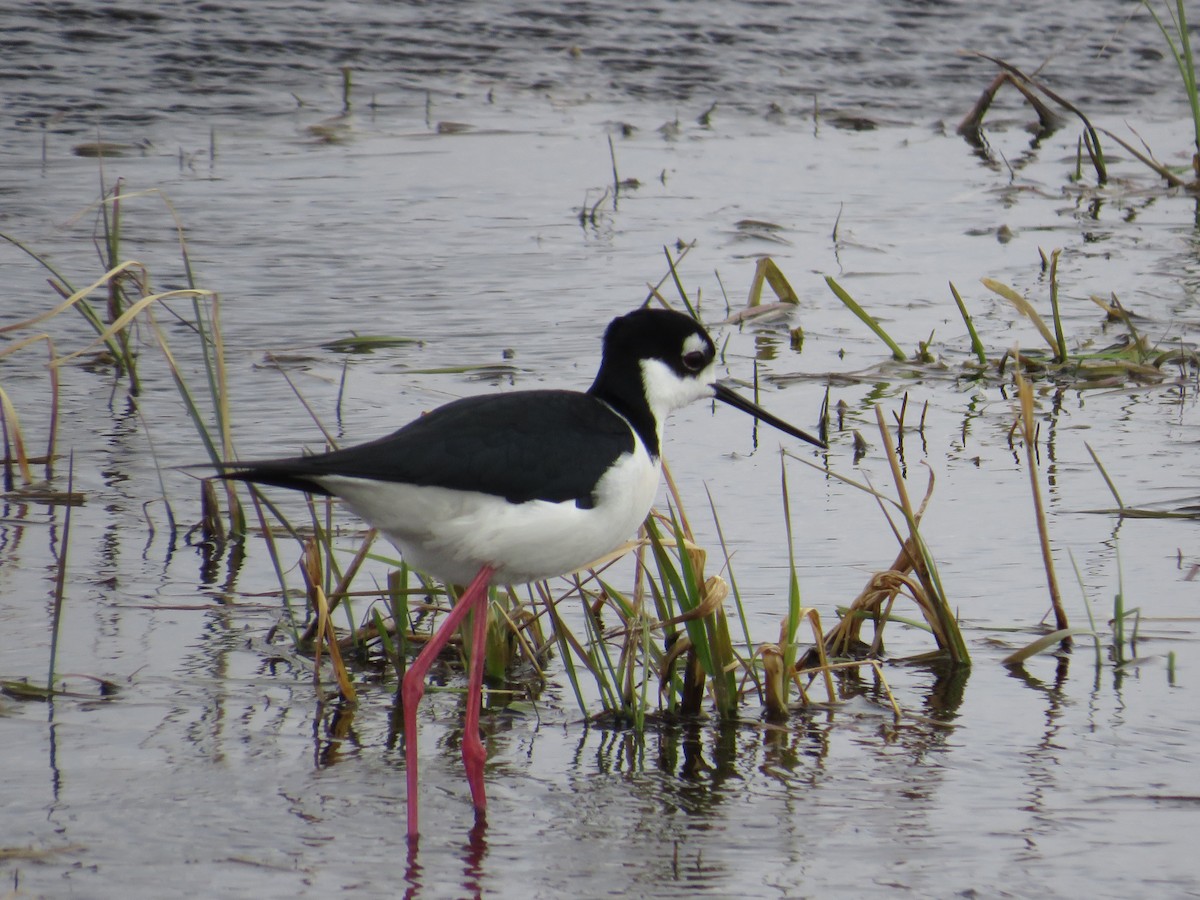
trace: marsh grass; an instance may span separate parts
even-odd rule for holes
[[[826,276],[825,280],[829,288],[850,311],[865,324],[887,345],[896,361],[904,363],[907,359],[907,355],[882,327],[875,318],[863,309],[853,297],[831,276]]]
[[[818,612],[801,604],[799,579],[792,551],[785,469],[781,479],[789,551],[787,605],[776,644],[755,645],[727,552],[716,575],[707,575],[708,553],[697,544],[678,488],[664,466],[671,500],[665,511],[650,515],[639,538],[557,589],[546,583],[532,586],[524,600],[514,591],[492,591],[488,607],[486,671],[492,691],[536,694],[551,652],[555,650],[583,713],[615,718],[640,730],[653,715],[701,717],[710,707],[720,719],[734,719],[744,708],[750,683],[771,717],[787,716],[792,700],[790,685],[807,704],[805,680],[822,676],[829,703],[837,699],[830,673],[839,665],[824,658],[825,639]],[[314,689],[322,700],[324,660],[328,659],[342,709],[351,709],[361,680],[380,670],[402,676],[410,647],[423,641],[452,591],[413,577],[401,561],[374,552],[374,531],[348,541],[340,534],[333,506],[328,500],[308,500],[306,524],[295,522],[256,488],[247,487],[258,528],[279,581],[283,618],[298,649],[312,655]],[[212,462],[234,458],[219,297],[195,285],[178,221],[165,196],[159,195],[176,222],[188,288],[155,292],[148,265],[118,258],[123,248],[120,232],[132,199],[148,193],[124,194],[119,188],[102,199],[103,257],[109,268],[87,288],[72,290],[54,310],[9,328],[30,330],[73,308],[95,323],[92,343],[60,355],[48,334],[31,335],[6,350],[14,353],[44,339],[51,352],[52,373],[99,347],[107,349],[119,374],[129,376],[131,397],[136,387],[131,368],[151,366],[145,348],[156,348]],[[242,504],[233,484],[205,481],[201,487],[202,540],[240,550],[247,531]],[[184,324],[195,343],[188,358],[202,360],[203,388],[192,388],[158,318],[164,312]],[[769,259],[758,261],[749,296],[761,306],[762,286],[769,286],[781,304],[794,306],[798,297],[777,265]],[[690,247],[681,246],[677,256],[664,247],[669,273],[658,283],[673,282],[682,304],[695,314],[698,307],[686,293],[676,265]],[[29,469],[16,410],[1,396],[19,467]],[[608,571],[615,560],[633,554],[633,588],[618,589]],[[328,352],[352,352],[392,344],[394,339],[371,338],[328,346]],[[358,588],[368,561],[389,567],[387,583]],[[817,649],[814,663],[799,667],[805,627]],[[740,634],[734,642],[725,604],[732,597]],[[574,598],[580,614],[564,616],[559,607]],[[104,291],[103,314],[92,308],[92,295]],[[299,403],[320,426],[319,418],[293,385]],[[715,499],[707,499],[724,548]],[[293,553],[276,538],[284,533],[297,542]],[[190,318],[174,308],[178,300],[190,304]],[[295,570],[304,582],[299,592],[289,583]],[[303,610],[293,607],[295,596],[304,596]],[[451,645],[462,654],[468,649],[461,640]],[[592,710],[589,696],[599,699],[600,711]],[[521,669],[519,685],[510,680]]]
[[[1041,126],[1040,137],[1050,133],[1058,127],[1057,118],[1041,100],[1038,94],[1077,117],[1083,125],[1082,144],[1089,157],[1099,185],[1105,185],[1108,180],[1107,166],[1097,130],[1085,113],[1069,100],[1005,60],[975,50],[965,54],[987,60],[1001,69],[1001,76],[996,78],[958,128],[958,133],[977,147],[985,146],[982,136],[983,119],[997,91],[1007,83],[1015,87],[1037,112]]]
[[[918,661],[945,660],[965,667],[971,660],[931,551],[920,533],[920,520],[932,495],[933,477],[919,508],[910,500],[897,448],[881,407],[876,407],[877,426],[895,488],[895,500],[819,465],[817,469],[874,496],[901,548],[893,564],[876,575],[827,632],[817,609],[804,605],[792,546],[790,491],[781,455],[781,496],[789,566],[778,640],[757,644],[751,634],[714,498],[707,499],[720,544],[720,557],[699,546],[677,487],[664,465],[670,502],[649,517],[637,539],[568,580],[531,585],[525,593],[492,590],[487,608],[485,668],[490,690],[499,698],[536,696],[554,653],[582,712],[642,729],[654,717],[698,717],[711,710],[723,721],[739,717],[755,694],[768,719],[786,719],[796,702],[810,705],[813,679],[821,679],[827,704],[838,702],[833,673],[866,664],[882,681],[883,635],[888,622],[916,624],[927,631],[936,646]],[[426,581],[389,554],[377,552],[374,531],[345,537],[329,500],[308,501],[306,522],[295,521],[252,486],[245,487],[279,584],[282,616],[297,648],[313,657],[314,690],[321,696],[326,658],[344,710],[366,680],[400,681],[411,649],[424,641],[455,590]],[[18,353],[45,339],[54,380],[61,367],[103,348],[120,374],[152,365],[146,347],[157,350],[212,462],[234,459],[219,297],[195,284],[177,216],[160,194],[176,223],[188,287],[155,293],[147,265],[117,258],[129,201],[150,193],[123,194],[119,189],[102,200],[105,261],[114,263],[92,285],[70,292],[54,310],[4,330],[30,330],[73,308],[94,323],[95,338],[85,347],[61,355],[45,332],[27,336],[4,349]],[[233,483],[202,482],[203,539],[219,547],[243,548],[247,530],[242,502]],[[1011,303],[1038,324],[1052,355],[1035,366],[1032,354],[1016,355],[1029,371],[1063,371],[1072,364],[1058,311],[1057,251],[1048,257],[1054,330],[1047,327],[1028,301]],[[775,261],[763,257],[756,264],[746,309],[761,309],[764,284],[775,294],[779,306],[795,307],[798,296]],[[202,360],[203,386],[193,388],[160,323],[163,313],[183,324],[194,342],[188,358]],[[915,365],[931,354],[932,337],[912,359],[836,281],[826,279],[832,292],[889,347],[895,360]],[[0,391],[7,456],[26,482],[33,480],[17,411]],[[691,246],[682,244],[675,255],[665,247],[668,271],[649,295],[666,304],[658,289],[669,280],[693,315],[700,305],[685,292],[677,265]],[[327,352],[362,352],[411,339],[369,336],[326,345]],[[978,365],[987,371],[990,358],[973,326],[966,304],[951,284]],[[904,620],[895,608],[901,597],[916,603],[921,619]],[[58,385],[53,379],[48,471],[53,454]],[[829,391],[821,415],[823,437],[829,433]],[[630,588],[624,570],[611,568],[622,557],[633,568]],[[1135,333],[1138,359],[1155,360]],[[1133,330],[1132,319],[1114,302],[1115,317]],[[299,403],[318,424],[320,419],[293,385]],[[385,566],[386,582],[360,585]],[[861,639],[865,622],[874,624],[870,644]],[[93,307],[92,294],[104,290],[103,309]],[[466,654],[465,638],[451,644],[452,652]],[[1003,378],[1005,357],[999,358],[996,375]],[[174,308],[182,302],[190,307],[190,317]],[[304,589],[291,585],[298,570]]]
[[[9,395],[0,389],[5,455],[5,489],[8,499],[65,505],[63,542],[60,551],[51,626],[51,646],[47,691],[53,692],[64,603],[67,541],[71,507],[85,500],[75,492],[73,464],[69,470],[65,492],[54,487],[54,465],[57,454],[61,368],[86,360],[89,369],[110,370],[127,381],[127,399],[141,418],[137,400],[141,382],[138,368],[144,346],[156,346],[211,460],[229,458],[232,451],[225,400],[226,386],[218,300],[214,293],[195,286],[181,223],[167,197],[159,191],[124,193],[119,180],[111,192],[102,187],[102,198],[90,209],[97,212],[100,225],[96,241],[105,272],[89,284],[79,289],[45,258],[11,236],[0,235],[50,273],[50,285],[62,300],[48,311],[0,329],[0,335],[18,334],[0,353],[0,357],[21,353],[43,341],[48,351],[49,401],[45,415],[47,438],[44,483],[33,479],[23,426]],[[187,288],[154,291],[149,267],[136,260],[119,261],[125,202],[146,197],[159,197],[174,223]],[[156,311],[187,325],[201,347],[208,400],[200,401],[182,372]],[[94,333],[94,339],[72,352],[62,352],[47,329],[53,327],[55,318],[72,310],[81,315]],[[240,507],[233,491],[226,492],[230,529],[220,529],[222,534],[245,530]],[[202,504],[210,516],[218,518],[216,491],[208,491]],[[175,519],[164,487],[160,498],[166,509],[174,541]],[[177,301],[190,301],[194,318],[189,319],[173,308]],[[13,463],[20,473],[21,487],[14,484]]]
[[[972,318],[960,294],[954,284],[950,281],[949,288],[970,337],[972,350],[976,357],[980,366],[986,368],[988,363],[986,351],[976,329]]]
[[[809,673],[814,669],[820,672],[823,678],[829,704],[836,703],[836,693],[830,673],[830,664],[825,649],[825,639],[818,610],[802,605],[799,579],[795,561],[789,488],[787,480],[786,455],[780,453],[781,486],[789,565],[787,614],[781,622],[779,641],[773,644],[762,644],[755,653],[762,661],[764,672],[760,690],[768,719],[776,721],[786,719],[790,712],[790,687],[794,682],[806,706],[809,702],[801,676]],[[811,627],[816,667],[806,666],[798,661],[798,632],[803,622]]]
[[[1057,630],[1064,631],[1070,627],[1063,604],[1054,565],[1037,464],[1037,429],[1034,417],[1034,404],[1032,386],[1018,371],[1016,375],[1019,403],[1019,427],[1026,453],[1026,464],[1030,482],[1035,519],[1044,568],[1046,573],[1048,591]],[[1063,649],[1070,648],[1071,640],[1069,635],[1063,637]]]
[[[875,406],[876,420],[896,493],[895,499],[889,499],[868,483],[864,484],[825,468],[820,471],[870,495],[876,502],[901,549],[890,567],[873,575],[864,589],[842,613],[839,622],[824,637],[824,651],[837,660],[878,658],[883,652],[883,635],[886,624],[895,619],[893,608],[898,598],[905,595],[916,604],[936,645],[936,650],[918,657],[918,661],[946,660],[955,665],[970,665],[970,654],[932,554],[920,533],[920,521],[932,496],[934,481],[931,471],[925,495],[919,507],[913,507],[895,445],[882,407]],[[873,624],[874,636],[869,645],[861,639],[862,624],[869,621]],[[818,656],[810,653],[803,662],[803,668],[812,668]],[[903,520],[903,528],[897,524],[889,510],[898,511]],[[815,468],[821,468],[803,458],[793,457]]]
[[[1142,0],[1144,6],[1150,14],[1167,44],[1178,71],[1190,106],[1194,135],[1193,173],[1200,177],[1200,92],[1198,88],[1184,0],[1175,0],[1174,5],[1168,0],[1162,4],[1166,14],[1166,21],[1156,12],[1153,0]]]
[[[49,693],[54,693],[58,648],[65,602],[67,568],[71,526],[71,505],[67,504],[64,509],[63,523],[60,547],[56,564],[56,571],[51,618],[51,638],[46,686]],[[74,478],[73,454],[68,466],[67,493],[71,494]]]
[[[324,342],[320,345],[322,349],[340,353],[353,354],[359,354],[370,353],[376,350],[394,348],[422,343],[419,339],[405,336],[376,334],[360,335],[354,334],[348,336]]]
[[[1064,326],[1058,273],[1061,250],[1039,251],[1041,267],[1048,285],[1049,325],[1035,303],[1010,286],[993,278],[981,278],[981,285],[1006,301],[1034,326],[1046,349],[1011,348],[989,353],[981,340],[966,302],[954,284],[949,284],[952,297],[967,330],[973,361],[962,364],[961,375],[998,384],[1012,382],[1008,364],[1015,363],[1025,377],[1034,380],[1044,379],[1079,389],[1112,388],[1132,383],[1138,385],[1160,383],[1174,376],[1172,368],[1200,370],[1200,354],[1188,346],[1156,347],[1137,329],[1136,316],[1125,309],[1114,295],[1108,300],[1092,294],[1088,299],[1103,311],[1107,322],[1123,325],[1127,332],[1110,345],[1099,349],[1073,350]],[[825,277],[830,289],[856,317],[865,323],[892,352],[893,361],[905,363],[918,373],[920,365],[938,361],[931,340],[921,342],[918,351],[909,357],[869,312],[832,278]],[[841,372],[841,377],[875,378],[879,373],[878,365],[852,376]],[[787,383],[791,378],[786,375],[771,376],[776,383]],[[1076,346],[1087,346],[1087,340],[1077,339]]]
[[[64,298],[58,305],[44,313],[0,329],[1,334],[39,329],[70,309],[80,313],[96,334],[94,341],[70,353],[58,355],[51,335],[40,331],[8,345],[0,356],[20,351],[38,340],[46,340],[52,356],[49,366],[51,399],[48,428],[47,475],[51,475],[58,420],[59,368],[88,358],[101,349],[100,361],[111,365],[119,376],[128,377],[129,399],[136,404],[140,381],[138,373],[139,345],[146,342],[158,349],[209,458],[215,462],[233,457],[227,398],[227,378],[221,332],[219,299],[214,292],[196,287],[181,220],[166,195],[157,190],[122,193],[120,179],[112,192],[102,190],[102,198],[91,208],[100,215],[101,231],[96,240],[108,269],[89,285],[78,289],[41,256],[10,236],[0,235],[52,273],[51,286]],[[161,201],[173,223],[187,288],[157,292],[152,288],[150,267],[136,260],[119,260],[124,203],[151,196]],[[187,326],[198,339],[205,375],[204,400],[191,386],[173,352],[156,309]],[[244,533],[244,515],[233,488],[224,489],[230,534]],[[190,301],[192,318],[180,314],[172,304],[178,300]],[[103,315],[97,310],[93,296],[104,290]],[[5,396],[5,421],[18,421]],[[21,464],[26,485],[31,483],[27,465]],[[205,499],[212,516],[215,493]],[[171,521],[170,499],[162,496]],[[146,336],[138,331],[144,324]]]
[[[1071,628],[1063,603],[1054,563],[1037,464],[1037,429],[1035,421],[1033,391],[1030,383],[1018,370],[1015,374],[1018,395],[1017,426],[1025,452],[1037,533],[1051,608],[1055,621],[1054,631],[1037,639],[1004,659],[1004,664],[1012,666],[1021,664],[1024,660],[1057,644],[1063,652],[1069,652],[1073,645],[1074,636],[1082,634],[1095,635],[1094,629]]]
[[[1104,515],[1115,515],[1122,518],[1163,519],[1193,519],[1200,518],[1200,510],[1191,497],[1171,502],[1170,508],[1151,508],[1125,504],[1115,482],[1097,453],[1089,444],[1085,443],[1086,448],[1114,499],[1116,506],[1112,508],[1082,510],[1088,513]]]
[[[1191,180],[1181,177],[1175,169],[1158,161],[1144,140],[1130,127],[1140,147],[1108,129],[1095,127],[1078,107],[1008,62],[980,52],[966,54],[991,61],[1001,70],[957,128],[958,133],[981,151],[988,152],[987,143],[983,135],[983,120],[997,93],[1003,86],[1010,85],[1017,89],[1037,112],[1040,125],[1038,140],[1059,128],[1058,117],[1045,105],[1039,94],[1078,117],[1084,126],[1079,141],[1073,182],[1081,182],[1083,177],[1082,159],[1086,151],[1101,187],[1108,182],[1107,169],[1098,134],[1103,134],[1165,180],[1169,187],[1200,191],[1200,100],[1184,0],[1164,0],[1160,15],[1153,0],[1142,0],[1142,5],[1149,13],[1167,45],[1189,104],[1192,121],[1194,148],[1190,167]]]

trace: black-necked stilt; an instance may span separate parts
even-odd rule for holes
[[[663,422],[672,411],[698,399],[716,397],[791,435],[824,448],[823,442],[779,419],[715,381],[715,345],[705,330],[689,316],[664,309],[640,309],[612,321],[605,333],[600,369],[589,391],[538,390],[463,398],[438,408],[379,440],[323,454],[226,465],[222,477],[336,496],[392,540],[410,566],[452,584],[469,583],[453,609],[407,671],[401,689],[405,726],[409,837],[418,833],[416,711],[430,666],[469,611],[475,610],[462,754],[478,819],[486,813],[483,771],[485,752],[478,732],[488,584],[518,584],[571,573],[615,549],[632,535],[648,514],[658,489]]]

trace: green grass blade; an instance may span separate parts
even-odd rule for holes
[[[1060,629],[1041,637],[1003,659],[1002,663],[1007,666],[1015,666],[1051,647],[1059,644],[1065,640],[1080,635],[1087,635],[1098,641],[1099,637],[1091,628],[1075,627],[1069,628]]]
[[[831,276],[826,276],[826,281],[831,290],[841,301],[889,347],[895,360],[902,361],[908,359],[906,355],[871,315],[864,310]]]
[[[1126,508],[1117,490],[1116,486],[1095,451],[1086,441],[1084,445],[1101,474],[1107,486],[1114,498],[1119,510],[1123,510]]]
[[[733,597],[741,628],[747,655],[753,655],[754,647],[743,602],[739,591],[722,525],[715,506],[715,501],[706,483],[705,487],[708,498],[717,536],[725,562],[725,570]]]
[[[1056,351],[1056,362],[1063,365],[1067,360],[1066,342],[1061,319],[1058,297],[1057,268],[1062,249],[1055,249],[1050,256],[1049,276],[1050,280],[1050,298],[1054,327]]]
[[[56,563],[57,568],[53,601],[51,632],[51,641],[48,666],[47,690],[53,694],[59,640],[64,602],[71,519],[72,502],[65,503],[63,527],[61,538],[61,546]],[[73,450],[69,457],[67,491],[69,497],[73,491]]]
[[[964,302],[954,284],[950,282],[949,287],[970,336],[972,349],[981,365],[987,366],[987,360],[985,350]]]
[[[682,301],[692,319],[699,321],[699,316],[697,311],[693,306],[688,297],[685,289],[678,274],[677,268],[668,248],[664,246],[664,251],[668,264],[671,276]]]

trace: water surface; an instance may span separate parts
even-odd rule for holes
[[[1107,345],[1121,335],[1086,297],[1116,293],[1160,346],[1192,345],[1198,329],[1195,202],[1116,153],[1109,187],[1072,183],[1078,127],[1033,144],[1019,97],[1002,94],[981,154],[953,134],[993,71],[955,50],[977,47],[1033,69],[1109,129],[1129,121],[1165,161],[1190,159],[1187,109],[1156,30],[1129,4],[1093,2],[1054,10],[1023,3],[999,13],[955,3],[554,5],[289,4],[39,5],[1,14],[0,229],[43,254],[78,287],[99,276],[93,203],[101,181],[151,193],[123,202],[124,253],[145,263],[160,290],[184,284],[173,208],[200,285],[220,292],[238,450],[248,457],[320,446],[322,438],[279,371],[282,366],[329,428],[349,441],[375,436],[454,396],[538,386],[586,387],[596,367],[601,328],[667,273],[662,248],[695,241],[680,270],[709,323],[744,302],[757,256],[771,254],[803,298],[790,321],[716,328],[730,377],[763,379],[763,404],[808,428],[828,387],[846,422],[826,461],[839,473],[889,483],[873,413],[910,398],[904,456],[912,492],[923,493],[928,463],[938,480],[924,528],[976,660],[968,675],[893,664],[885,672],[905,716],[897,727],[873,678],[846,681],[841,705],[768,726],[753,705],[730,727],[710,721],[653,728],[643,737],[585,722],[556,663],[540,700],[488,715],[490,827],[474,832],[457,750],[462,711],[454,693],[434,693],[421,724],[424,830],[415,859],[404,852],[402,746],[393,729],[391,686],[366,684],[348,731],[317,698],[309,661],[291,652],[265,546],[252,539],[242,566],[169,536],[155,462],[183,529],[199,517],[195,479],[174,468],[204,455],[148,334],[143,334],[144,388],[135,405],[107,366],[62,368],[62,442],[87,503],[72,510],[66,607],[57,667],[71,689],[94,697],[93,675],[117,683],[117,699],[0,704],[4,877],[32,896],[315,896],[337,890],[379,895],[667,896],[994,895],[1195,895],[1197,719],[1188,695],[1197,648],[1193,524],[1086,512],[1115,504],[1086,447],[1094,447],[1129,504],[1182,507],[1193,493],[1196,372],[1146,388],[1039,387],[1039,456],[1060,580],[1073,622],[1086,624],[1085,590],[1105,635],[1116,592],[1143,615],[1134,664],[1096,666],[1089,647],[1009,673],[998,660],[1028,640],[1049,606],[1009,388],[962,377],[970,346],[946,283],[959,286],[990,353],[1042,339],[978,279],[998,278],[1049,308],[1038,251],[1059,248],[1064,325],[1074,347]],[[665,447],[700,539],[716,547],[704,486],[716,497],[755,641],[775,640],[788,586],[777,437],[702,404],[674,416]],[[801,590],[828,622],[896,552],[894,536],[866,495],[794,462],[788,468]],[[44,681],[63,507],[9,500],[0,519],[0,676]],[[46,436],[49,388],[41,345],[0,360],[0,379],[35,446]],[[42,268],[4,244],[2,322],[25,319],[57,303]],[[887,350],[826,289],[832,274],[910,351],[931,336],[936,365],[891,367]],[[384,331],[418,342],[350,358],[319,347],[331,338]],[[85,347],[90,333],[79,318],[46,324],[61,354]],[[641,183],[579,220],[612,182],[611,136],[620,176]],[[889,631],[892,659],[929,648],[921,632]],[[167,327],[187,371],[202,378],[183,327]],[[97,138],[126,146],[102,163],[74,151]],[[343,119],[341,65],[353,69],[352,111]],[[856,464],[850,435],[857,428],[871,447]],[[489,365],[485,375],[428,370]]]

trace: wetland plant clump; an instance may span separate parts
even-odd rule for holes
[[[491,593],[485,630],[487,678],[495,697],[536,696],[554,656],[582,711],[643,728],[651,716],[698,716],[710,708],[721,719],[742,715],[754,697],[768,718],[784,718],[795,703],[808,704],[812,679],[821,679],[827,703],[837,702],[835,675],[866,664],[882,681],[883,637],[888,621],[916,624],[897,615],[896,602],[904,596],[913,602],[935,647],[916,661],[969,665],[971,655],[919,523],[932,496],[933,476],[919,508],[908,497],[907,476],[882,407],[874,407],[895,495],[893,499],[822,464],[800,460],[828,477],[854,484],[874,499],[900,544],[893,564],[873,576],[827,631],[817,610],[801,603],[800,580],[791,549],[788,473],[782,468],[781,499],[790,557],[778,639],[766,643],[753,637],[728,551],[721,554],[718,574],[710,574],[709,552],[698,545],[671,475],[665,468],[671,499],[666,510],[653,512],[634,541],[558,586],[546,582]],[[206,453],[214,463],[235,459],[219,298],[195,283],[181,226],[167,198],[156,192],[123,193],[120,181],[98,204],[107,271],[80,289],[34,252],[7,236],[47,270],[62,301],[47,312],[2,330],[22,336],[0,352],[14,354],[44,341],[50,352],[50,438],[45,458],[48,481],[53,473],[59,368],[91,354],[127,380],[131,402],[136,403],[141,368],[163,363]],[[215,552],[243,557],[249,537],[259,535],[278,577],[282,621],[298,649],[312,656],[315,690],[322,692],[326,662],[341,701],[352,703],[363,684],[396,682],[455,592],[373,549],[374,531],[345,542],[329,502],[307,502],[307,521],[298,521],[250,487],[246,489],[258,528],[250,532],[242,499],[233,485],[201,481],[201,524],[188,533]],[[1187,350],[1153,351],[1118,301],[1096,301],[1131,333],[1122,349],[1085,354],[1071,350],[1058,310],[1057,251],[1042,258],[1049,275],[1053,329],[1019,293],[995,281],[983,282],[1034,323],[1048,352],[988,351],[976,332],[965,301],[952,284],[951,294],[969,333],[974,364],[964,365],[963,376],[1001,381],[1014,361],[1042,551],[1046,564],[1060,642],[1072,634],[1054,582],[1037,486],[1027,378],[1071,378],[1077,383],[1158,377],[1167,363],[1196,366],[1195,354]],[[156,292],[148,265],[122,258],[121,226],[130,201],[155,194],[175,221],[186,288]],[[796,306],[800,299],[775,261],[765,256],[756,262],[745,308],[727,317],[733,325]],[[0,385],[9,491],[31,490],[35,484],[17,412]],[[910,357],[842,286],[829,277],[828,287],[889,349],[892,362],[921,371],[932,355],[931,341]],[[90,344],[60,355],[47,326],[68,309],[82,315],[96,335]],[[192,340],[187,359],[200,361],[201,387],[193,386],[159,319],[164,313],[182,323]],[[684,307],[696,313],[676,267],[690,246],[682,245],[649,299],[667,304],[657,288],[671,280]],[[363,346],[389,346],[397,339],[376,337],[327,345],[326,352],[359,352]],[[633,581],[613,566],[622,556],[633,560]],[[828,392],[819,426],[823,437],[830,433]],[[716,501],[709,496],[710,512],[725,550]],[[388,570],[381,587],[373,574],[380,563]],[[775,293],[775,303],[762,303],[763,286]],[[907,396],[897,422],[902,443]],[[295,540],[294,551],[278,539],[287,534]],[[870,621],[874,634],[864,639],[861,628]]]

